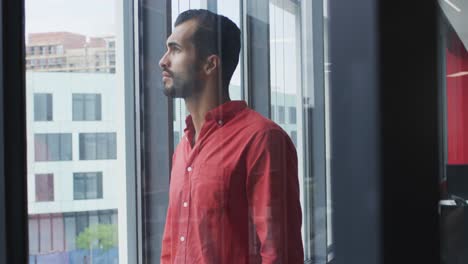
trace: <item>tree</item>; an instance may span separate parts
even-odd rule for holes
[[[99,248],[104,251],[106,251],[118,245],[118,235],[117,226],[114,224],[97,224],[86,228],[83,232],[80,233],[76,239],[76,244],[78,248],[84,249],[88,249],[90,250],[94,248]]]

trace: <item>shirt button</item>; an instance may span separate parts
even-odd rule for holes
[[[185,237],[183,236],[181,236],[180,239],[181,242],[184,242],[185,241]]]
[[[186,202],[184,202],[183,205],[183,207],[188,207],[188,203]]]
[[[221,120],[219,120],[218,123],[220,126],[223,125],[223,121]]]
[[[187,170],[189,172],[193,171],[192,170],[192,167],[188,167]]]

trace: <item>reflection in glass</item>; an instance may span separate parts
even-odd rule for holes
[[[468,8],[467,1],[439,1],[440,13],[439,55],[440,75],[441,102],[444,119],[441,124],[444,134],[443,142],[444,147],[442,152],[444,169],[440,178],[441,182],[440,220],[441,224],[441,263],[468,263],[468,238],[466,230],[468,191],[467,183],[468,163],[468,138],[467,134],[468,124],[468,95],[465,91],[468,87],[468,38],[466,34],[467,14],[462,12]]]

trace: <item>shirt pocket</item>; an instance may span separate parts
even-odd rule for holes
[[[198,173],[196,173],[192,179],[192,189],[194,204],[199,208],[209,210],[224,209],[227,204],[228,195],[227,176],[228,176],[227,169],[215,164],[201,164]]]

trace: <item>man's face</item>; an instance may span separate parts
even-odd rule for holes
[[[166,96],[177,98],[185,98],[190,97],[197,93],[200,88],[199,67],[200,63],[197,58],[196,51],[191,39],[197,27],[197,22],[194,20],[189,20],[177,26],[167,40],[167,51],[160,60],[159,64],[163,71],[162,78],[164,86],[164,92]]]

